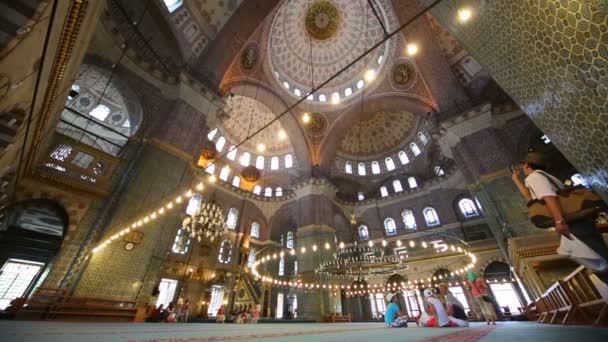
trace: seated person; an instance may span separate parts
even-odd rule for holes
[[[223,323],[225,322],[225,318],[224,307],[225,306],[221,305],[216,314],[216,323]]]
[[[427,327],[450,327],[450,321],[447,313],[443,304],[435,295],[432,289],[425,289],[423,293],[427,303],[426,310],[428,317],[424,317],[420,319],[420,323]]]
[[[450,320],[455,326],[462,327],[468,327],[469,325],[468,318],[465,312],[463,304],[450,292],[447,284],[443,283],[439,285],[439,289],[440,293],[443,297],[447,313]]]
[[[388,327],[407,327],[407,320],[408,318],[406,314],[400,310],[399,304],[399,299],[397,294],[393,293],[389,293],[386,295],[386,299],[389,303],[386,309],[386,313],[384,319],[384,320]]]
[[[251,311],[251,318],[249,322],[252,323],[257,323],[260,317],[261,311],[261,304],[256,304],[252,310]]]

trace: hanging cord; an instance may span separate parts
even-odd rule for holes
[[[35,83],[26,125],[25,131],[18,162],[17,169],[15,176],[15,184],[11,196],[14,200],[16,196],[17,189],[23,166],[23,162],[25,155],[25,151],[27,146],[27,142],[31,128],[32,123],[40,86],[42,72],[43,72],[50,41],[52,31],[52,27],[55,19],[59,0],[55,0],[52,7],[49,21],[40,59],[40,66],[38,70]]]
[[[119,57],[112,67],[112,70],[108,78],[108,80],[104,87],[102,92],[96,104],[99,105],[101,101],[104,97],[109,86],[115,74],[115,71],[121,63],[122,59],[126,53],[127,47],[125,42]],[[148,9],[149,3],[150,5],[150,0],[147,0],[144,8],[142,12],[139,17],[133,25],[133,29],[137,30],[137,28],[141,22]]]

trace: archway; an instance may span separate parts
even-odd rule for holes
[[[69,220],[68,214],[59,203],[49,200],[33,200],[12,204],[4,213],[5,218],[0,227],[0,309],[6,308],[13,299],[28,296],[36,286],[44,278],[47,267],[52,261],[59,249],[66,233]]]
[[[512,275],[509,265],[500,261],[494,261],[485,268],[484,277],[488,282],[495,299],[496,303],[505,316],[509,316],[514,313],[522,313],[526,303],[523,293],[520,286],[515,280]]]

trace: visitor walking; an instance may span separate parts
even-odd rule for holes
[[[512,179],[515,184],[523,196],[529,201],[536,199],[543,199],[555,223],[555,231],[567,238],[572,234],[603,258],[608,261],[608,249],[597,227],[593,218],[587,218],[567,223],[564,219],[563,212],[559,202],[557,192],[564,187],[563,183],[553,176],[546,172],[548,161],[544,155],[534,152],[530,152],[522,163],[521,169],[526,177],[523,183],[521,179],[520,170],[515,167],[512,171]],[[598,273],[599,278],[608,284],[608,272]]]
[[[183,304],[179,307],[178,314],[178,321],[185,323],[187,323],[189,318],[189,299],[186,299]]]
[[[476,273],[469,271],[467,275],[468,279],[467,285],[468,283],[472,294],[477,305],[478,305],[485,320],[488,325],[495,325],[497,318],[492,299],[488,295],[488,289],[487,285],[485,281],[482,277],[478,277]]]

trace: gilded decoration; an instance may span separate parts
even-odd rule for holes
[[[340,143],[340,150],[348,154],[355,155],[367,155],[381,153],[391,150],[402,144],[416,126],[416,116],[412,113],[405,111],[378,111],[366,120],[364,120],[352,126],[345,134]]]
[[[324,40],[330,38],[335,35],[339,27],[340,21],[340,14],[338,9],[332,2],[323,0],[324,1],[318,1],[312,4],[306,13],[305,20],[305,26],[306,30],[311,37],[318,40]]]
[[[253,45],[251,45],[246,48],[241,55],[241,66],[244,71],[250,71],[254,69],[259,59],[259,53],[257,47]]]
[[[318,135],[323,133],[325,130],[327,126],[327,121],[323,115],[315,112],[310,114],[310,121],[307,125],[306,127],[308,131],[314,135]]]
[[[416,73],[414,66],[408,62],[401,62],[396,64],[392,67],[391,74],[392,79],[395,84],[402,87],[411,85],[415,79]]]

